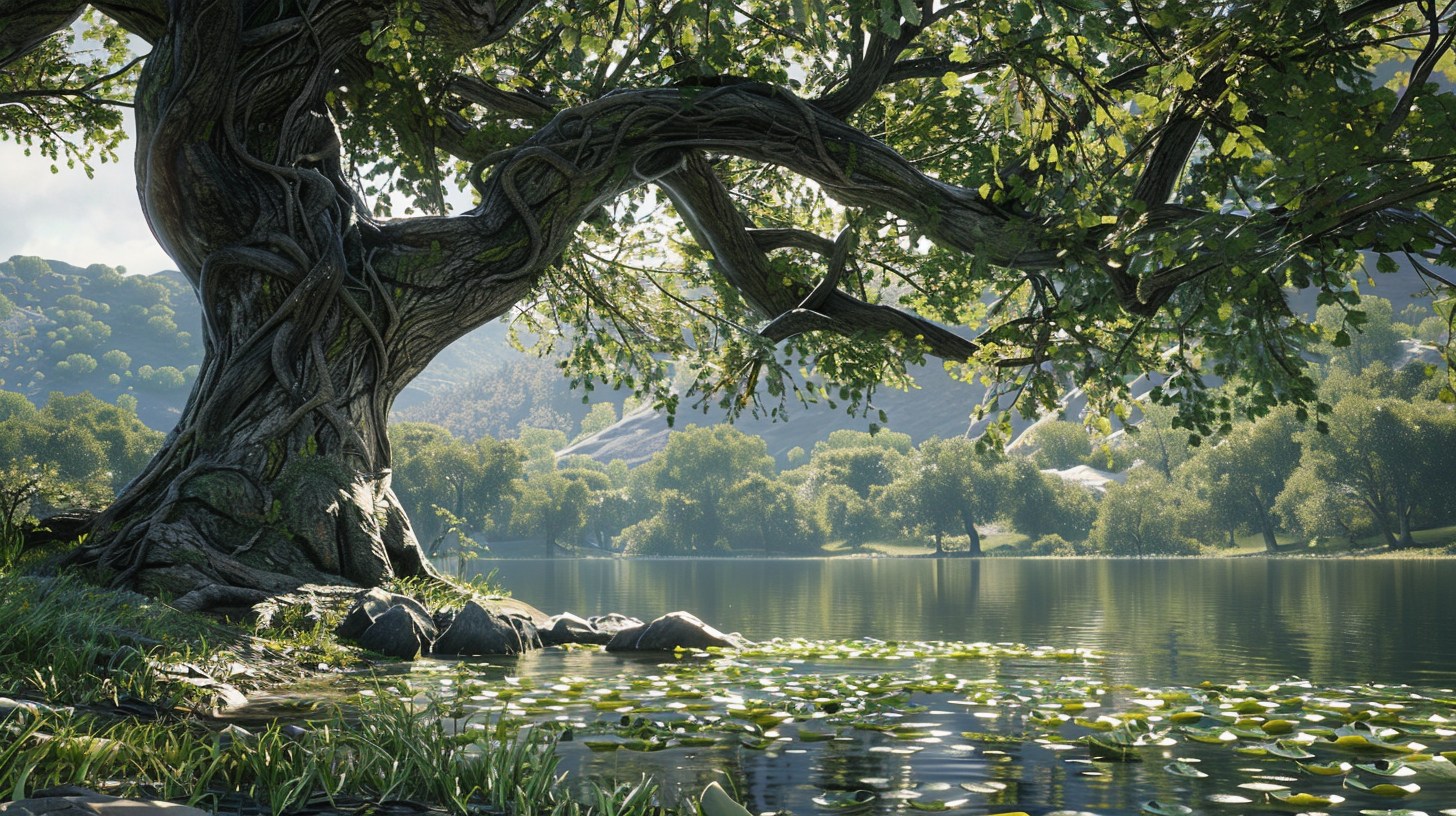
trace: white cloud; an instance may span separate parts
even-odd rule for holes
[[[15,255],[34,255],[83,267],[95,263],[126,267],[129,272],[150,273],[177,266],[162,250],[146,224],[137,195],[133,165],[133,142],[130,138],[118,149],[118,162],[102,164],[94,161],[95,178],[89,180],[82,169],[67,170],[62,163],[59,174],[51,174],[51,162],[37,154],[27,157],[22,147],[12,142],[0,142],[0,260]],[[127,133],[134,132],[128,111]]]

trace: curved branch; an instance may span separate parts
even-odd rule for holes
[[[447,92],[497,113],[528,120],[546,121],[563,102],[558,98],[536,94],[521,90],[505,91],[477,78],[469,76],[456,76],[446,87]]]
[[[475,180],[483,203],[466,215],[391,222],[380,227],[377,267],[390,284],[404,291],[400,308],[415,329],[400,362],[409,371],[461,334],[501,314],[532,288],[539,272],[565,249],[581,220],[630,188],[657,179],[677,199],[691,229],[717,257],[723,273],[757,311],[770,320],[800,308],[807,291],[791,291],[767,274],[760,239],[817,244],[796,233],[753,233],[696,151],[712,150],[777,165],[818,182],[831,196],[848,206],[890,211],[915,224],[933,241],[981,256],[993,264],[1045,269],[1058,264],[1057,249],[1038,245],[1041,225],[989,202],[973,191],[928,178],[893,150],[782,89],[756,82],[718,87],[622,91],[562,113],[523,146],[486,158],[479,166],[492,168],[489,178]],[[822,325],[840,332],[887,331],[923,337],[934,353],[963,360],[975,347],[929,322],[832,291],[813,312],[837,322]]]
[[[86,3],[79,3],[74,0],[0,0],[0,19],[5,23],[0,28],[0,69],[20,59],[38,47],[56,33],[70,26],[84,11]]]

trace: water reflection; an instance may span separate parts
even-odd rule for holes
[[[1096,648],[1110,655],[1109,671],[1118,682],[1158,685],[1216,679],[1277,680],[1296,675],[1324,683],[1370,680],[1437,686],[1456,684],[1456,641],[1443,628],[1456,612],[1456,599],[1443,590],[1456,580],[1456,563],[1438,560],[1337,561],[1251,558],[1192,560],[960,559],[766,559],[479,561],[476,566],[482,573],[498,567],[500,579],[522,598],[550,612],[567,610],[586,615],[616,610],[645,619],[686,608],[720,628],[758,639],[797,635],[814,638],[874,637],[886,640],[984,640]]]

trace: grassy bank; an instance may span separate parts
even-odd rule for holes
[[[450,812],[624,816],[657,812],[654,787],[646,783],[612,789],[588,788],[584,801],[570,799],[559,789],[554,731],[499,721],[465,721],[449,694],[421,698],[402,682],[388,685],[371,680],[371,656],[336,642],[331,634],[339,609],[284,607],[263,630],[186,613],[134,593],[88,585],[76,576],[38,577],[0,568],[0,734],[0,802],[59,785],[76,785],[116,796],[167,800],[215,810],[279,814],[322,805],[345,807],[396,800],[415,801]],[[214,716],[211,711],[259,688],[294,685],[321,674],[344,678],[359,692],[288,722],[274,722],[251,733]],[[441,608],[499,588],[485,584],[448,588],[405,582],[393,587]]]
[[[449,695],[417,702],[407,685],[378,686],[302,726],[275,724],[254,734],[235,727],[220,730],[196,719],[161,722],[114,721],[64,710],[24,712],[7,721],[14,738],[0,753],[0,790],[17,799],[31,791],[69,783],[114,795],[162,799],[212,810],[258,809],[276,816],[308,806],[411,800],[454,812],[585,814],[633,816],[651,811],[655,789],[649,784],[594,790],[586,803],[567,798],[558,791],[554,731],[518,728],[502,721],[462,723]]]

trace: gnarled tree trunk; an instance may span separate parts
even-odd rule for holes
[[[783,283],[767,261],[775,236],[753,234],[696,148],[715,149],[785,166],[818,181],[845,202],[873,202],[934,225],[936,236],[952,244],[993,240],[1005,217],[974,195],[925,177],[887,147],[777,88],[754,84],[708,89],[663,89],[618,93],[560,114],[522,146],[478,162],[473,179],[482,204],[461,216],[375,222],[352,189],[327,95],[368,75],[360,38],[387,9],[368,2],[322,3],[305,19],[280,5],[244,1],[137,3],[100,6],[155,40],[137,89],[139,195],[153,231],[197,292],[204,314],[205,361],[182,419],[156,458],[101,517],[74,560],[143,590],[180,596],[184,607],[246,601],[309,581],[340,580],[372,585],[392,576],[432,574],[389,482],[390,454],[385,425],[392,400],[432,357],[464,333],[501,315],[528,294],[584,218],[632,187],[657,181],[671,195],[697,238],[713,249],[723,273],[773,323],[763,334],[777,340],[810,329],[919,335],[934,354],[964,359],[975,347],[932,323],[822,285],[812,293]],[[480,11],[437,0],[420,9],[439,47],[478,47],[507,32],[531,0]],[[1020,242],[1005,238],[1004,254],[1019,251]]]

